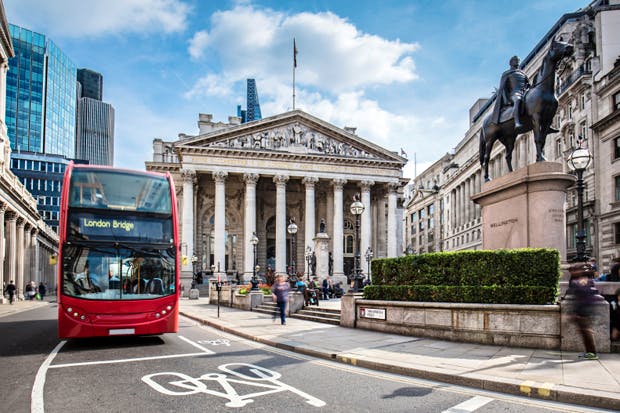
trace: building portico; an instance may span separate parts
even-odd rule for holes
[[[186,278],[197,271],[209,271],[214,265],[219,275],[237,276],[243,283],[251,278],[254,266],[254,250],[250,240],[254,232],[259,240],[256,260],[263,274],[269,267],[277,274],[286,274],[294,261],[298,272],[308,274],[310,270],[304,258],[308,247],[315,251],[314,239],[322,221],[330,238],[329,248],[333,259],[332,272],[333,276],[347,276],[353,273],[355,230],[355,216],[348,210],[355,194],[360,194],[365,207],[361,220],[362,269],[365,275],[368,266],[363,255],[365,248],[372,247],[376,258],[398,255],[402,250],[402,241],[397,238],[397,226],[402,219],[402,169],[405,159],[355,135],[351,130],[341,129],[301,111],[292,112],[240,125],[233,119],[229,125],[213,124],[209,127],[210,118],[202,115],[199,125],[205,133],[194,136],[180,135],[180,140],[173,142],[154,141],[154,161],[147,163],[147,170],[170,172],[175,179],[181,202],[182,253],[187,256],[195,255],[197,260],[182,267]],[[287,225],[292,218],[297,223],[298,231],[293,235],[287,233]],[[329,274],[316,274],[322,278]]]

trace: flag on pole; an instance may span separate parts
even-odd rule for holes
[[[296,47],[296,41],[294,37],[294,48],[293,52],[294,68],[298,67],[297,66],[297,63],[296,58],[298,51]]]

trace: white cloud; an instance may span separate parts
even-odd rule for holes
[[[289,15],[268,9],[257,9],[250,5],[237,5],[234,9],[214,13],[210,20],[210,28],[196,33],[190,42],[188,51],[192,57],[202,56],[208,48],[209,54],[217,57],[224,73],[231,78],[242,79],[249,77],[259,77],[264,81],[270,79],[279,82],[290,83],[293,60],[292,39],[296,38],[298,53],[297,81],[298,85],[335,93],[373,86],[409,82],[418,78],[411,54],[420,48],[417,43],[404,43],[397,40],[388,40],[361,32],[350,22],[329,12],[313,14],[307,12]],[[194,88],[201,88],[201,83],[197,82]],[[251,28],[251,35],[244,29]]]
[[[331,13],[302,13],[289,15],[268,9],[258,9],[248,4],[239,4],[230,10],[216,12],[211,16],[209,28],[197,32],[189,42],[188,52],[192,58],[207,56],[217,59],[222,71],[218,74],[209,73],[197,80],[184,97],[199,101],[206,98],[228,96],[234,85],[247,79],[256,77],[263,115],[281,113],[292,109],[293,36],[298,47],[296,79],[296,107],[340,127],[349,126],[357,128],[358,135],[397,153],[401,147],[413,154],[417,136],[428,136],[420,132],[423,124],[430,124],[432,120],[422,122],[419,117],[403,109],[404,114],[393,113],[381,107],[377,100],[367,96],[367,92],[382,87],[394,87],[415,81],[418,77],[412,55],[420,46],[416,43],[404,43],[398,40],[390,40],[361,32],[350,22]],[[251,37],[241,28],[252,27]]]
[[[181,31],[185,29],[190,6],[179,0],[57,0],[50,1],[28,0],[4,0],[8,20],[12,23],[37,30],[53,37],[62,37],[98,36],[112,33],[116,34],[124,32],[142,33],[163,32],[168,33]]]
[[[209,43],[209,37],[208,32],[204,31],[197,31],[194,35],[189,41],[189,46],[188,50],[190,55],[193,59],[198,59],[202,57],[206,48]]]

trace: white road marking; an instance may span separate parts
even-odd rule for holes
[[[46,373],[51,363],[57,354],[67,341],[63,340],[54,348],[39,368],[35,378],[31,394],[31,413],[44,413],[44,393],[43,393],[46,377]]]
[[[490,402],[494,400],[494,399],[482,396],[476,396],[472,398],[448,409],[443,411],[442,413],[468,413],[473,412]]]
[[[170,396],[185,396],[203,393],[209,395],[223,398],[228,400],[226,407],[242,407],[253,402],[256,397],[281,392],[289,391],[305,399],[306,403],[316,407],[325,406],[325,402],[280,381],[281,374],[277,372],[252,364],[240,363],[230,363],[218,366],[218,369],[226,374],[216,373],[207,373],[195,378],[182,373],[174,372],[163,372],[146,375],[142,377],[142,381],[158,392]],[[246,394],[241,394],[234,388],[234,384],[243,385],[243,389],[252,391]],[[216,382],[219,386],[208,386],[207,382]],[[215,390],[220,387],[223,391]]]
[[[153,360],[175,358],[190,357],[201,356],[205,354],[203,351],[199,353],[190,353],[148,357],[134,358],[125,359],[109,360],[100,361],[84,362],[73,363],[59,364],[48,367],[51,368],[56,368],[75,367],[91,365],[113,364],[120,363],[135,362],[149,360]]]
[[[182,340],[195,347],[208,354],[214,354],[216,353],[211,350],[210,350],[191,340],[186,338],[187,337],[181,336],[179,335],[178,337]]]
[[[214,346],[223,345],[230,347],[230,341],[226,339],[218,339],[214,340],[200,340],[196,343],[203,344],[209,344]]]

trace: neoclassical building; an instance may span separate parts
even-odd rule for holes
[[[358,221],[362,272],[366,274],[369,267],[364,254],[372,248],[374,258],[397,256],[402,253],[402,200],[404,181],[401,174],[406,159],[357,135],[354,128],[339,128],[300,110],[296,110],[240,125],[240,118],[230,116],[229,123],[213,122],[211,115],[199,114],[199,134],[194,136],[180,134],[178,140],[171,142],[155,139],[153,161],[145,163],[148,171],[171,172],[174,178],[179,204],[183,256],[194,257],[183,266],[184,278],[190,277],[192,272],[207,271],[214,265],[218,274],[237,275],[246,281],[252,276],[254,265],[254,247],[250,241],[254,233],[259,241],[256,248],[256,260],[262,274],[269,266],[279,275],[294,270],[308,275],[307,251],[314,251],[316,234],[321,231],[329,236],[330,267],[334,276],[343,278],[353,273],[356,235],[356,218],[349,209],[356,193],[365,207]],[[287,229],[292,219],[297,225],[297,234],[290,234]]]
[[[6,74],[9,69],[8,61],[14,54],[3,4],[0,0],[0,279],[2,280],[0,302],[5,302],[4,289],[11,279],[15,282],[19,296],[23,297],[24,284],[31,281],[47,283],[48,288],[55,286],[55,265],[50,264],[49,257],[58,251],[58,238],[51,228],[45,224],[37,210],[37,202],[10,169],[10,158],[11,152],[5,119],[6,89]]]
[[[593,160],[585,172],[584,210],[587,252],[598,259],[601,271],[608,271],[612,258],[620,256],[620,41],[620,2],[616,0],[596,0],[577,11],[564,14],[522,61],[523,69],[532,80],[553,39],[560,38],[574,45],[574,54],[564,61],[557,70],[555,91],[559,104],[553,125],[560,133],[548,135],[544,150],[547,160],[562,163],[568,173],[567,158],[581,141],[593,155]],[[470,125],[464,136],[457,144],[453,152],[448,153],[419,175],[407,189],[405,229],[405,243],[415,252],[442,251],[482,248],[480,207],[471,201],[471,196],[480,192],[484,181],[479,160],[479,143],[483,119],[493,110],[494,95],[489,99],[478,99],[469,111]],[[568,189],[566,207],[566,222],[567,260],[576,253],[577,209],[576,186]],[[513,154],[513,167],[518,169],[534,162],[536,153],[532,132],[518,136]],[[492,178],[507,174],[504,146],[497,142],[492,152],[489,170]]]

